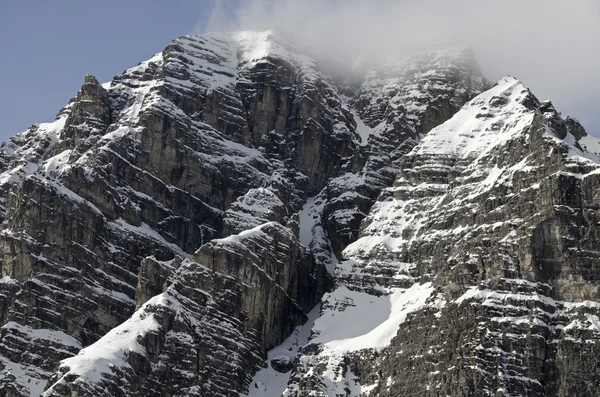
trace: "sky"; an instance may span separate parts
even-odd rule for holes
[[[0,5],[0,90],[0,141],[28,128],[33,123],[52,121],[57,113],[77,92],[83,83],[84,75],[91,72],[102,82],[110,81],[116,75],[161,51],[176,37],[193,32],[196,27],[208,20],[212,9],[212,1],[182,0],[165,1],[153,0],[114,0],[92,1],[70,0],[43,1],[37,0],[1,0]]]
[[[102,82],[160,51],[175,37],[185,34],[199,34],[209,31],[273,28],[295,37],[318,57],[352,61],[357,58],[368,59],[402,54],[408,49],[446,41],[474,47],[485,77],[493,81],[510,74],[520,79],[542,100],[551,99],[559,111],[577,117],[590,133],[600,137],[600,0],[592,0],[261,0],[138,0],[93,2],[73,0],[45,1],[7,0],[0,3],[0,44],[3,56],[0,65],[0,140],[4,140],[34,123],[52,121],[57,112],[79,90],[85,74],[92,73]]]

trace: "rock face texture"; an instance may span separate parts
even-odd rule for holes
[[[573,118],[562,118],[550,103],[541,103],[517,79],[505,78],[492,88],[483,77],[470,50],[438,50],[329,75],[320,70],[317,62],[271,32],[240,32],[179,37],[157,55],[103,84],[88,74],[81,89],[52,123],[35,125],[0,146],[0,270],[0,395],[91,396],[438,396],[597,395],[600,388],[596,343],[600,335],[598,190],[600,144]]]
[[[357,132],[360,136],[364,162],[361,170],[352,174],[346,174],[330,181],[317,200],[324,203],[321,217],[323,227],[330,240],[335,253],[338,257],[346,246],[357,239],[361,222],[383,188],[391,185],[401,165],[401,160],[431,128],[449,119],[467,101],[488,87],[482,76],[472,50],[455,49],[419,54],[407,59],[381,63],[368,68],[364,80],[360,82],[350,102]]]
[[[145,302],[132,318],[115,328],[93,345],[81,351],[78,356],[64,360],[56,373],[50,380],[52,387],[47,395],[142,396],[160,396],[175,393],[188,396],[222,395],[235,396],[251,382],[252,372],[247,369],[262,366],[265,351],[277,346],[293,332],[295,325],[306,322],[306,315],[324,293],[326,275],[289,229],[276,222],[270,222],[237,235],[211,241],[198,250],[190,260],[174,260],[162,263],[149,258],[144,265],[172,269],[164,291]]]
[[[380,395],[509,395],[594,396],[600,391],[597,353],[600,339],[598,293],[598,156],[582,147],[597,148],[597,140],[582,133],[575,136],[569,133],[571,121],[562,119],[550,103],[541,103],[518,81],[508,78],[471,102],[450,121],[432,132],[407,158],[403,172],[389,192],[391,207],[405,208],[403,217],[394,217],[397,222],[412,216],[410,208],[429,206],[401,235],[403,260],[413,264],[405,273],[418,281],[432,279],[440,298],[448,303],[440,310],[425,310],[414,314],[401,327],[389,350],[381,360],[381,376],[386,382]],[[419,368],[413,379],[399,375],[412,366]],[[427,190],[427,194],[409,197],[408,193],[415,188]],[[440,142],[451,143],[440,150]],[[394,252],[399,245],[388,245]]]
[[[574,136],[573,120],[563,120],[550,103],[540,103],[527,88],[513,78],[506,78],[465,105],[453,118],[430,131],[405,158],[393,186],[384,189],[363,223],[359,239],[344,251],[341,263],[336,267],[337,288],[324,297],[322,317],[315,322],[313,338],[303,349],[284,396],[334,395],[395,396],[595,396],[600,390],[597,354],[600,340],[598,290],[598,174],[597,140],[582,133]],[[355,326],[353,332],[339,332],[370,313],[372,320]]]

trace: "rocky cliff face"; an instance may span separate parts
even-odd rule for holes
[[[540,103],[527,88],[513,78],[507,78],[466,104],[453,118],[429,132],[405,158],[393,187],[385,188],[362,225],[359,239],[343,252],[343,261],[335,268],[338,287],[324,298],[321,317],[315,323],[313,336],[300,355],[284,396],[332,395],[397,396],[411,395],[428,396],[540,396],[597,395],[600,388],[597,370],[596,356],[600,330],[598,324],[597,213],[598,140],[581,133],[575,136],[569,131],[581,131],[580,126],[559,116],[550,103]],[[356,318],[372,318],[355,326]]]
[[[52,386],[47,395],[142,396],[160,396],[175,393],[190,396],[220,395],[235,396],[249,384],[253,373],[249,369],[261,366],[267,350],[279,345],[294,329],[295,325],[305,322],[306,316],[324,292],[326,275],[307,251],[299,245],[297,238],[290,229],[276,222],[270,222],[237,235],[211,241],[198,250],[190,260],[176,259],[165,263],[148,258],[141,268],[160,268],[170,270],[171,274],[162,284],[165,291],[150,298],[130,319],[113,329],[96,343],[80,352],[77,356],[63,361],[58,371],[49,381]]]
[[[268,33],[181,37],[159,54],[102,86],[91,76],[87,76],[81,90],[53,123],[36,126],[3,145],[6,221],[2,232],[3,324],[0,347],[6,372],[22,371],[26,378],[3,376],[3,387],[11,393],[36,393],[59,361],[72,355],[129,318],[135,309],[140,264],[150,254],[158,261],[170,260],[176,255],[187,258],[206,242],[272,221],[292,229],[292,216],[311,192],[321,188],[325,180],[355,162],[354,134],[332,83],[318,72],[314,61],[291,52]],[[289,289],[311,280],[303,296],[289,295],[306,312],[317,303],[327,281],[321,264],[317,266],[309,253],[294,253],[283,263],[295,267],[297,256],[305,259],[300,265],[306,272],[289,271],[276,284]],[[286,316],[291,310],[282,302],[275,302],[261,322],[257,320],[250,325],[260,327]],[[258,356],[281,338],[274,335],[248,351]],[[275,335],[283,334],[304,317],[297,312]],[[150,290],[140,291],[139,303],[160,290],[161,286],[149,285]],[[265,291],[271,287],[258,282],[254,287]],[[258,205],[266,200],[274,207]],[[262,335],[273,328],[258,329]]]
[[[584,134],[573,135],[571,121],[562,119],[550,103],[541,103],[515,79],[505,79],[487,93],[475,99],[455,117],[456,124],[446,123],[432,134],[407,158],[405,178],[398,179],[392,195],[401,202],[409,204],[405,193],[415,186],[429,187],[432,194],[417,201],[433,200],[436,208],[415,231],[417,237],[407,244],[406,253],[414,258],[413,276],[422,277],[432,273],[439,297],[448,303],[439,311],[429,310],[414,314],[399,332],[381,363],[382,378],[390,380],[380,395],[412,394],[434,395],[443,394],[594,396],[600,389],[596,359],[580,359],[598,355],[598,252],[597,248],[598,174],[597,140]],[[419,377],[409,384],[408,379],[397,375],[421,354]],[[444,153],[446,167],[432,164],[440,155],[439,142],[447,142],[451,130],[459,133],[452,138],[452,153]],[[420,339],[413,334],[418,328]],[[470,115],[474,120],[462,120]]]
[[[596,223],[598,143],[572,118],[562,119],[549,103],[541,103],[515,79],[505,79],[492,88],[482,77],[472,52],[463,50],[434,51],[367,67],[359,74],[329,76],[320,70],[316,61],[270,32],[240,32],[180,37],[159,54],[103,84],[88,74],[80,91],[51,123],[35,125],[0,146],[0,199],[3,221],[0,237],[0,394],[63,396],[282,396],[471,395],[593,395],[597,388],[596,362],[580,360],[582,354],[594,354],[598,320]]]
[[[427,130],[429,99],[451,104],[438,117],[447,118],[485,85],[471,54],[432,54],[412,63],[398,63],[394,74],[372,70],[363,81],[352,82],[351,99],[311,59],[270,33],[242,33],[179,37],[161,53],[101,85],[93,76],[87,76],[80,91],[51,123],[36,125],[6,142],[1,148],[2,170],[1,180],[4,223],[0,240],[2,255],[2,328],[0,343],[3,392],[13,395],[39,394],[58,363],[120,328],[138,307],[138,318],[155,318],[160,327],[138,335],[147,354],[126,354],[129,345],[113,346],[109,356],[121,359],[127,369],[98,372],[94,378],[80,366],[63,365],[53,377],[48,394],[115,393],[147,395],[155,389],[165,393],[224,393],[230,395],[245,390],[266,351],[282,342],[318,302],[332,281],[324,266],[333,267],[335,256],[357,234],[358,226],[382,188],[391,183],[395,165],[380,159],[378,134],[369,134],[358,114],[375,114],[369,122],[385,131],[386,144],[409,147]],[[422,105],[405,111],[370,110],[385,90],[385,95],[412,95]],[[157,386],[173,367],[176,354],[184,350],[197,355],[193,369],[181,365],[181,382]],[[208,323],[227,320],[231,329],[226,336],[215,326],[211,332],[187,325],[173,325],[180,316]],[[213,245],[217,237],[242,236],[251,229],[270,236],[253,240],[250,248],[243,244]],[[245,348],[216,356],[209,353],[226,340],[245,340]],[[179,295],[158,305],[155,296],[177,290]],[[186,315],[165,303],[179,299]],[[201,348],[189,348],[191,342],[205,339]],[[232,354],[239,358],[222,367]],[[366,194],[355,194],[355,185]]]

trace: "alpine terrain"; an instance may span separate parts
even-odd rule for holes
[[[350,67],[322,66],[308,53],[272,31],[221,33],[179,37],[158,54],[102,84],[87,74],[78,93],[50,123],[36,124],[0,146],[0,396],[195,397],[556,396],[600,396],[600,141],[588,134],[575,118],[565,117],[512,76],[490,83],[482,75],[472,50],[460,48],[436,49]]]

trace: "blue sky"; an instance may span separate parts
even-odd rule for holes
[[[0,140],[4,140],[15,133],[24,130],[31,124],[53,120],[58,110],[74,96],[81,85],[85,74],[92,73],[102,82],[108,81],[115,75],[160,51],[175,37],[191,33],[210,17],[211,1],[105,0],[101,1],[59,0],[55,1],[3,0],[0,6],[0,47],[2,51],[2,61],[0,65]]]
[[[317,48],[326,54],[383,51],[433,35],[461,40],[475,49],[485,76],[494,81],[509,73],[522,80],[541,100],[552,99],[559,111],[579,118],[590,133],[600,135],[600,0],[505,0],[493,2],[474,0],[421,0],[417,2],[405,0],[129,0],[95,2],[76,0],[40,1],[24,0],[3,0],[0,6],[0,43],[2,51],[0,66],[0,142],[33,124],[53,120],[56,113],[79,90],[85,74],[92,73],[102,82],[160,51],[176,36],[213,30],[275,27],[299,35],[310,48]],[[214,9],[215,1],[222,5]]]

